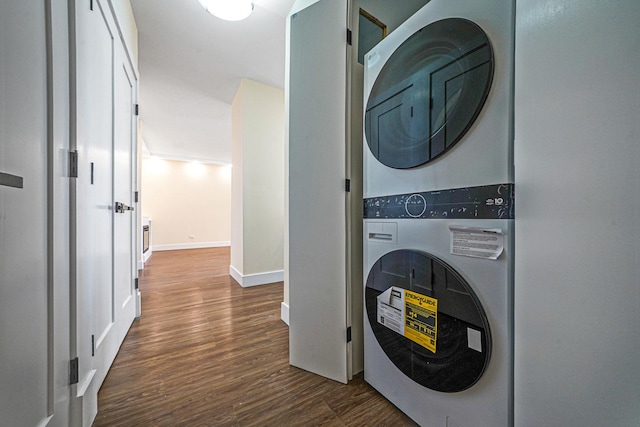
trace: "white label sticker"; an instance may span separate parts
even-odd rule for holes
[[[450,225],[451,236],[450,253],[456,255],[495,260],[501,255],[504,249],[504,235],[501,229],[487,229],[483,228],[458,226]]]
[[[377,297],[377,321],[384,326],[404,336],[404,290],[400,288],[391,287]]]
[[[468,347],[471,349],[475,350],[482,353],[482,347],[481,332],[477,330],[471,328],[467,328],[468,343]]]

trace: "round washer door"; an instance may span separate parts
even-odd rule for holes
[[[494,67],[492,50],[488,37],[478,25],[468,20],[459,18],[450,18],[431,23],[415,33],[401,44],[388,59],[376,79],[369,95],[365,115],[365,134],[369,148],[374,156],[384,165],[398,169],[413,168],[427,163],[437,158],[453,147],[469,129],[479,114],[488,95],[492,80]]]
[[[458,392],[468,389],[480,379],[489,363],[491,351],[491,336],[486,315],[477,297],[467,282],[445,262],[427,253],[410,250],[397,250],[384,255],[374,265],[368,275],[365,291],[366,309],[368,320],[379,345],[390,360],[397,368],[414,381],[430,389],[442,392]],[[400,288],[437,300],[437,318],[431,320],[431,324],[435,323],[436,339],[434,352],[388,327],[389,321],[382,318],[378,308],[385,299],[384,293],[391,287]],[[410,308],[408,303],[403,309],[409,317]]]

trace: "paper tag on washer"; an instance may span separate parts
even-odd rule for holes
[[[504,249],[504,235],[501,229],[491,229],[450,225],[449,227],[451,234],[450,249],[450,253],[455,255],[496,260],[502,253]]]
[[[404,336],[404,290],[400,288],[391,287],[377,297],[377,321],[382,325]]]

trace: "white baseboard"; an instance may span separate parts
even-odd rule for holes
[[[220,242],[203,242],[195,243],[177,244],[155,245],[152,247],[152,251],[163,251],[174,250],[195,249],[208,248],[219,247],[223,247],[230,246],[230,241],[222,241]]]
[[[78,383],[71,386],[70,418],[73,420],[73,425],[85,427],[90,427],[95,419],[98,411],[96,381],[94,381],[97,370],[90,370],[83,378],[79,379]]]
[[[233,279],[235,279],[242,287],[242,275],[236,268],[231,265],[230,264],[229,272]]]
[[[230,275],[243,287],[248,287],[262,285],[271,283],[280,282],[284,280],[284,270],[269,272],[252,274],[248,275],[243,275],[234,267],[230,264]]]
[[[281,305],[281,319],[283,322],[289,326],[289,305],[284,302],[282,302]]]

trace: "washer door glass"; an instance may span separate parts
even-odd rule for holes
[[[446,263],[430,254],[409,250],[397,250],[384,255],[374,265],[368,275],[365,291],[367,317],[374,334],[381,348],[398,369],[414,381],[430,389],[443,392],[458,392],[469,388],[479,380],[488,365],[491,352],[491,336],[486,315],[477,297],[467,282]],[[384,307],[379,307],[384,296],[380,296],[391,287],[404,289],[437,300],[437,316],[429,320],[425,316],[424,325],[435,326],[435,352],[407,337],[407,329],[415,325],[411,318],[412,309],[409,303],[398,312],[406,313],[403,334],[389,326],[391,321],[384,318]],[[397,298],[397,292],[389,292]]]
[[[480,27],[471,21],[459,18],[448,18],[428,25],[415,33],[401,44],[389,58],[379,73],[369,95],[365,116],[365,133],[367,142],[372,153],[380,162],[392,168],[405,169],[425,164],[439,157],[456,144],[469,129],[482,109],[491,85],[494,67],[492,50],[488,37]]]

